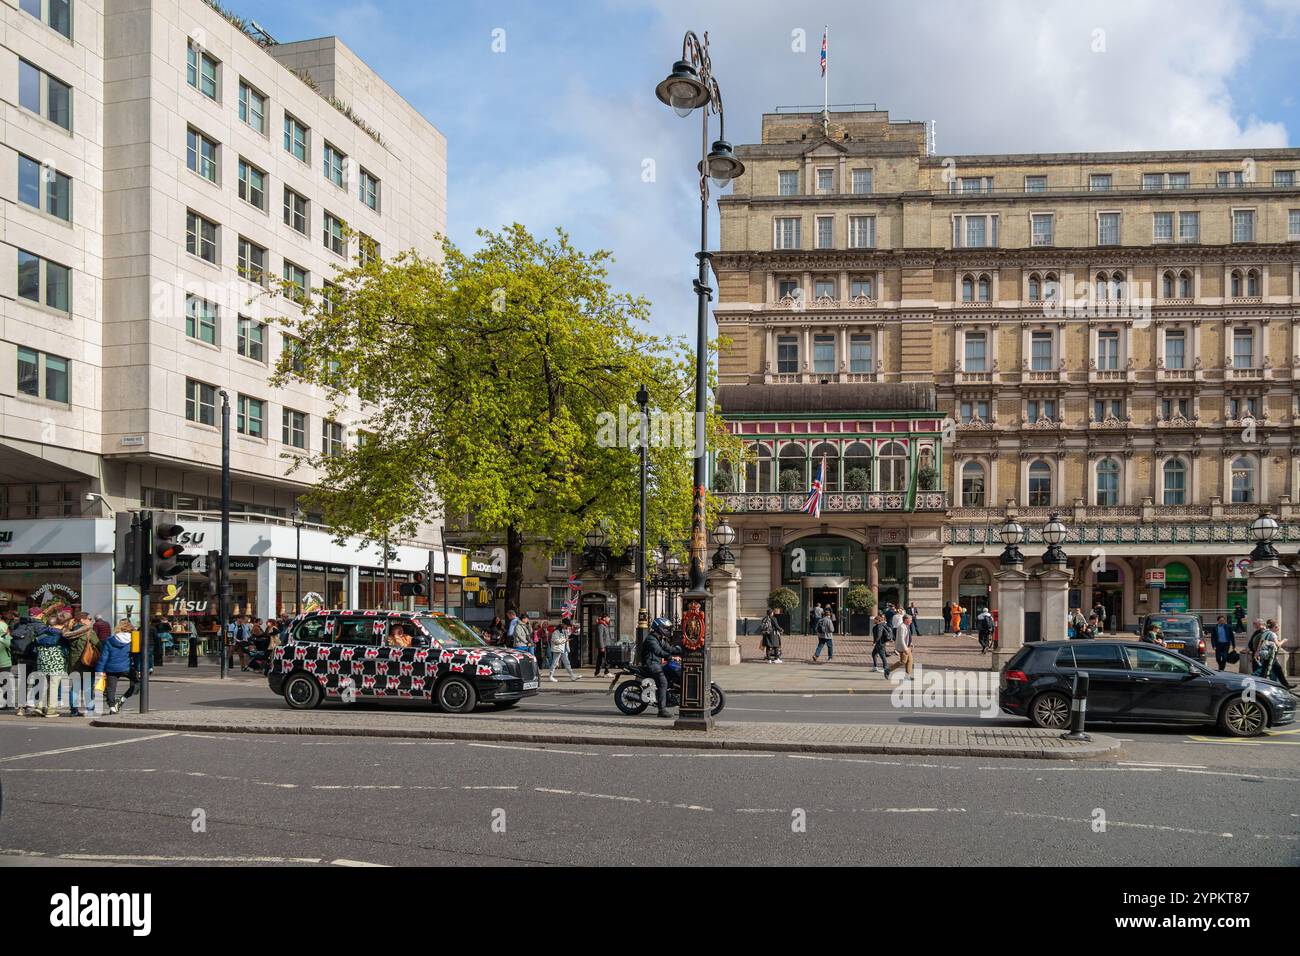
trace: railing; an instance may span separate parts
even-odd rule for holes
[[[1067,534],[1062,546],[1068,553],[1071,546],[1142,544],[1147,545],[1216,544],[1254,546],[1249,523],[1212,522],[1200,523],[1146,523],[1124,524],[1067,524]],[[995,520],[983,525],[950,525],[946,531],[948,544],[1003,547],[999,537],[1000,521]],[[1044,545],[1041,528],[1025,522],[1028,509],[1019,509],[1016,516],[1026,531],[1026,539],[1022,546]],[[1300,542],[1300,522],[1285,521],[1280,523],[1274,543]],[[1168,509],[1163,507],[1158,510],[1167,516]]]
[[[868,491],[864,492],[827,492],[822,496],[822,513],[905,512],[939,512],[948,510],[949,493],[945,491],[930,491],[916,490],[914,507],[907,508],[909,496],[907,492]],[[786,514],[802,512],[808,496],[802,493],[761,493],[724,495],[723,510],[728,513],[777,513]]]
[[[1230,366],[1226,369],[1227,377],[1236,380],[1261,380],[1265,378],[1265,369],[1261,367],[1243,368]]]

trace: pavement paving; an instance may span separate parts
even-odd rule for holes
[[[167,711],[109,716],[90,720],[92,726],[157,731],[484,740],[552,744],[608,744],[645,747],[838,754],[914,754],[1067,759],[1096,757],[1117,752],[1121,743],[1108,735],[1093,734],[1090,741],[1064,740],[1059,732],[1023,727],[945,727],[878,724],[743,722],[720,721],[707,733],[674,729],[669,721],[656,718],[530,717],[489,714],[454,716],[393,708],[387,712],[361,712],[340,708],[322,708],[310,711],[209,708],[202,711]]]

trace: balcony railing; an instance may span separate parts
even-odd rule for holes
[[[906,492],[828,492],[823,496],[822,513],[940,512],[948,510],[949,492],[916,490],[913,507],[908,507],[910,495]],[[806,493],[754,493],[724,495],[723,510],[728,513],[769,513],[790,514],[802,512],[807,499]]]
[[[1173,508],[1159,507],[1157,513],[1164,523],[1138,522],[1123,524],[1104,523],[1103,517],[1097,523],[1067,524],[1067,536],[1061,547],[1069,554],[1072,545],[1076,547],[1134,544],[1161,546],[1172,546],[1188,544],[1220,544],[1249,549],[1255,543],[1250,531],[1250,521],[1211,521],[1207,509],[1198,509],[1201,521],[1190,521],[1173,514]],[[948,543],[954,545],[969,545],[1002,548],[998,534],[1001,524],[993,522],[988,524],[968,525],[950,525],[944,533]],[[1290,543],[1300,541],[1300,522],[1282,521],[1273,542]],[[1026,515],[1022,510],[1017,517],[1026,530],[1026,540],[1022,548],[1044,546],[1041,528],[1025,522]]]

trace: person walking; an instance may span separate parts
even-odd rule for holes
[[[160,668],[164,666],[164,658],[166,650],[171,642],[171,622],[164,618],[156,621],[152,637],[153,659],[153,667]]]
[[[1233,614],[1234,630],[1240,633],[1245,633],[1246,627],[1247,614],[1245,609],[1241,604],[1237,604],[1234,608]]]
[[[549,640],[550,628],[545,619],[539,619],[538,623],[533,629],[532,633],[535,658],[538,664],[539,669],[550,664],[549,647]]]
[[[63,639],[67,647],[67,669],[71,679],[69,689],[69,714],[75,717],[84,716],[77,704],[82,703],[88,713],[93,707],[93,680],[99,653],[99,640],[94,630],[92,618],[88,612],[83,611],[64,628]],[[90,701],[81,700],[83,696],[92,696]],[[88,684],[89,694],[85,694]]]
[[[1253,619],[1253,629],[1248,639],[1247,646],[1249,657],[1249,663],[1252,674],[1257,660],[1259,646],[1265,632],[1265,624],[1264,620],[1260,618]]]
[[[899,655],[899,666],[904,668],[909,679],[913,672],[913,648],[912,619],[910,615],[903,615],[901,622],[894,632],[894,638],[895,648]]]
[[[531,654],[533,650],[532,628],[528,619],[524,614],[517,617],[517,623],[514,629],[512,640],[512,646],[516,649]]]
[[[1255,657],[1255,676],[1270,680],[1289,688],[1293,686],[1287,681],[1283,671],[1280,658],[1285,641],[1277,632],[1277,622],[1273,618],[1265,621],[1265,627]]]
[[[833,660],[833,645],[834,627],[832,615],[828,611],[817,620],[816,633],[818,641],[812,660],[815,663],[820,663],[819,657],[822,647],[826,646],[828,654],[827,661]]]
[[[41,681],[37,706],[31,711],[31,716],[52,717],[59,716],[56,706],[60,685],[66,676],[67,660],[61,627],[62,619],[56,617],[56,622],[47,622],[34,638],[37,648],[37,671]]]
[[[608,615],[602,615],[598,620],[596,628],[596,644],[595,676],[600,676],[603,669],[607,676],[610,672],[608,658],[608,650],[613,641],[612,629]]]
[[[7,683],[13,665],[12,654],[12,638],[7,621],[0,617],[0,682]],[[15,702],[14,708],[18,714],[22,715],[21,698],[26,689],[15,685],[10,685]],[[0,711],[9,707],[0,706]]]
[[[983,607],[977,616],[975,623],[981,654],[988,652],[991,644],[994,627],[994,620],[989,608]]]
[[[549,680],[556,683],[555,671],[557,664],[562,663],[571,680],[576,681],[581,678],[575,674],[570,664],[569,652],[572,629],[571,619],[565,616],[559,626],[551,633],[549,646],[551,658]]]
[[[952,602],[945,601],[942,611],[942,615],[943,625],[946,631],[950,633],[952,632],[951,618],[951,612]]]
[[[883,613],[877,613],[873,619],[872,632],[872,671],[877,672],[883,667],[884,677],[888,679],[890,671],[888,663],[888,652],[887,643],[892,639],[893,633]],[[878,659],[881,667],[876,667]]]
[[[96,669],[97,675],[103,675],[105,679],[105,687],[103,699],[107,705],[109,714],[117,714],[122,703],[116,695],[118,681],[123,677],[128,677],[131,673],[132,626],[129,620],[124,619],[118,622],[117,630],[101,643],[101,654]]]
[[[962,634],[962,617],[966,609],[957,602],[954,601],[950,609],[952,628],[952,632],[959,636]]]
[[[783,663],[781,659],[781,640],[782,630],[779,624],[777,608],[768,608],[765,615],[760,624],[759,629],[761,637],[760,644],[764,648],[765,662],[778,664]]]
[[[1227,667],[1229,654],[1234,649],[1235,639],[1232,628],[1227,622],[1227,616],[1220,614],[1212,632],[1212,638],[1216,661],[1219,671],[1224,671]]]

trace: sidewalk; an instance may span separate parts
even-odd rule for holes
[[[536,744],[572,744],[825,754],[894,754],[1071,759],[1115,754],[1120,742],[1102,734],[1085,743],[1062,740],[1059,732],[1016,727],[935,727],[923,726],[719,722],[712,732],[680,731],[655,717],[567,718],[495,714],[456,716],[398,710],[382,713],[325,708],[304,712],[286,709],[271,711],[225,708],[194,712],[163,712],[92,719],[92,726],[180,732],[319,735],[526,742]]]

